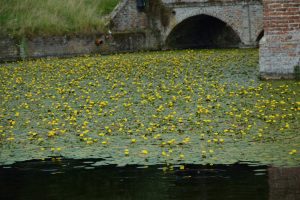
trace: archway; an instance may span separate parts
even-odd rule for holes
[[[176,26],[171,32],[167,38],[165,43],[168,48],[176,49],[199,48],[229,48],[238,47],[241,42],[241,40],[237,33],[228,25],[220,19],[207,15],[198,15],[186,19]]]

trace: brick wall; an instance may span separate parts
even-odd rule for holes
[[[260,70],[262,78],[293,78],[295,75],[295,66],[299,65],[300,59],[300,0],[264,0],[264,24],[265,35],[262,41],[261,39],[260,52]]]
[[[143,12],[139,12],[137,9],[136,0],[124,0],[118,5],[119,7],[112,13],[111,18],[111,27],[112,31],[117,32],[126,32],[146,29],[148,25],[147,15]]]
[[[99,54],[97,53],[105,54],[119,52],[128,52],[133,51],[144,50],[146,38],[144,33],[134,32],[136,33],[115,33],[110,36],[106,37],[103,35],[89,35],[67,36],[36,37],[30,38],[24,38],[20,40],[7,38],[0,38],[0,62],[12,61],[27,58],[35,58],[56,56],[59,57],[65,57],[77,55],[92,54]],[[101,45],[97,46],[95,43],[97,39],[104,41]]]
[[[114,32],[121,32],[152,31],[152,34],[146,34],[146,38],[152,37],[153,38],[152,42],[157,43],[163,46],[172,30],[181,22],[190,17],[204,14],[218,18],[228,24],[239,36],[242,42],[241,46],[254,46],[258,44],[256,40],[263,28],[262,20],[263,16],[262,6],[260,0],[191,0],[154,0],[148,1],[149,3],[145,12],[138,12],[136,4],[136,0],[122,0],[118,7],[111,16],[111,30]],[[147,43],[148,47],[155,47],[160,45],[158,45]],[[156,37],[156,42],[154,41]]]

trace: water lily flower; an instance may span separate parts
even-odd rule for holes
[[[147,155],[149,152],[146,150],[142,150],[141,153],[145,155]]]

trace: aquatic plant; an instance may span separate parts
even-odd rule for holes
[[[97,165],[116,164],[121,166],[129,164],[138,164],[147,165],[163,163],[178,164],[182,163],[207,164],[228,164],[240,161],[250,161],[274,165],[295,166],[300,164],[300,134],[299,113],[300,109],[299,82],[289,81],[262,82],[257,78],[258,50],[186,50],[184,51],[152,52],[103,56],[89,56],[66,59],[53,58],[2,64],[0,68],[1,83],[0,90],[1,101],[0,108],[0,164],[8,164],[19,161],[52,157],[79,158],[105,158]]]

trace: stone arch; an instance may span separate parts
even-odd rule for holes
[[[174,48],[178,49],[187,48],[217,48],[239,47],[241,43],[241,38],[236,30],[231,26],[225,22],[221,19],[217,17],[205,14],[201,14],[193,16],[180,20],[169,32],[165,40],[165,46],[168,48]]]
[[[225,10],[222,8],[220,8],[216,10],[215,7],[205,7],[201,8],[188,8],[188,10],[184,8],[175,8],[172,12],[176,13],[171,20],[171,22],[169,26],[164,29],[163,37],[163,41],[165,41],[174,28],[189,18],[201,15],[205,15],[209,16],[214,17],[222,21],[231,27],[237,34],[242,40],[243,36],[243,20],[240,16],[236,14],[236,7],[232,7],[229,9]],[[243,10],[239,10],[240,13]]]
[[[259,41],[263,38],[264,34],[264,30],[262,30],[257,34],[256,38],[256,42],[259,43]]]

